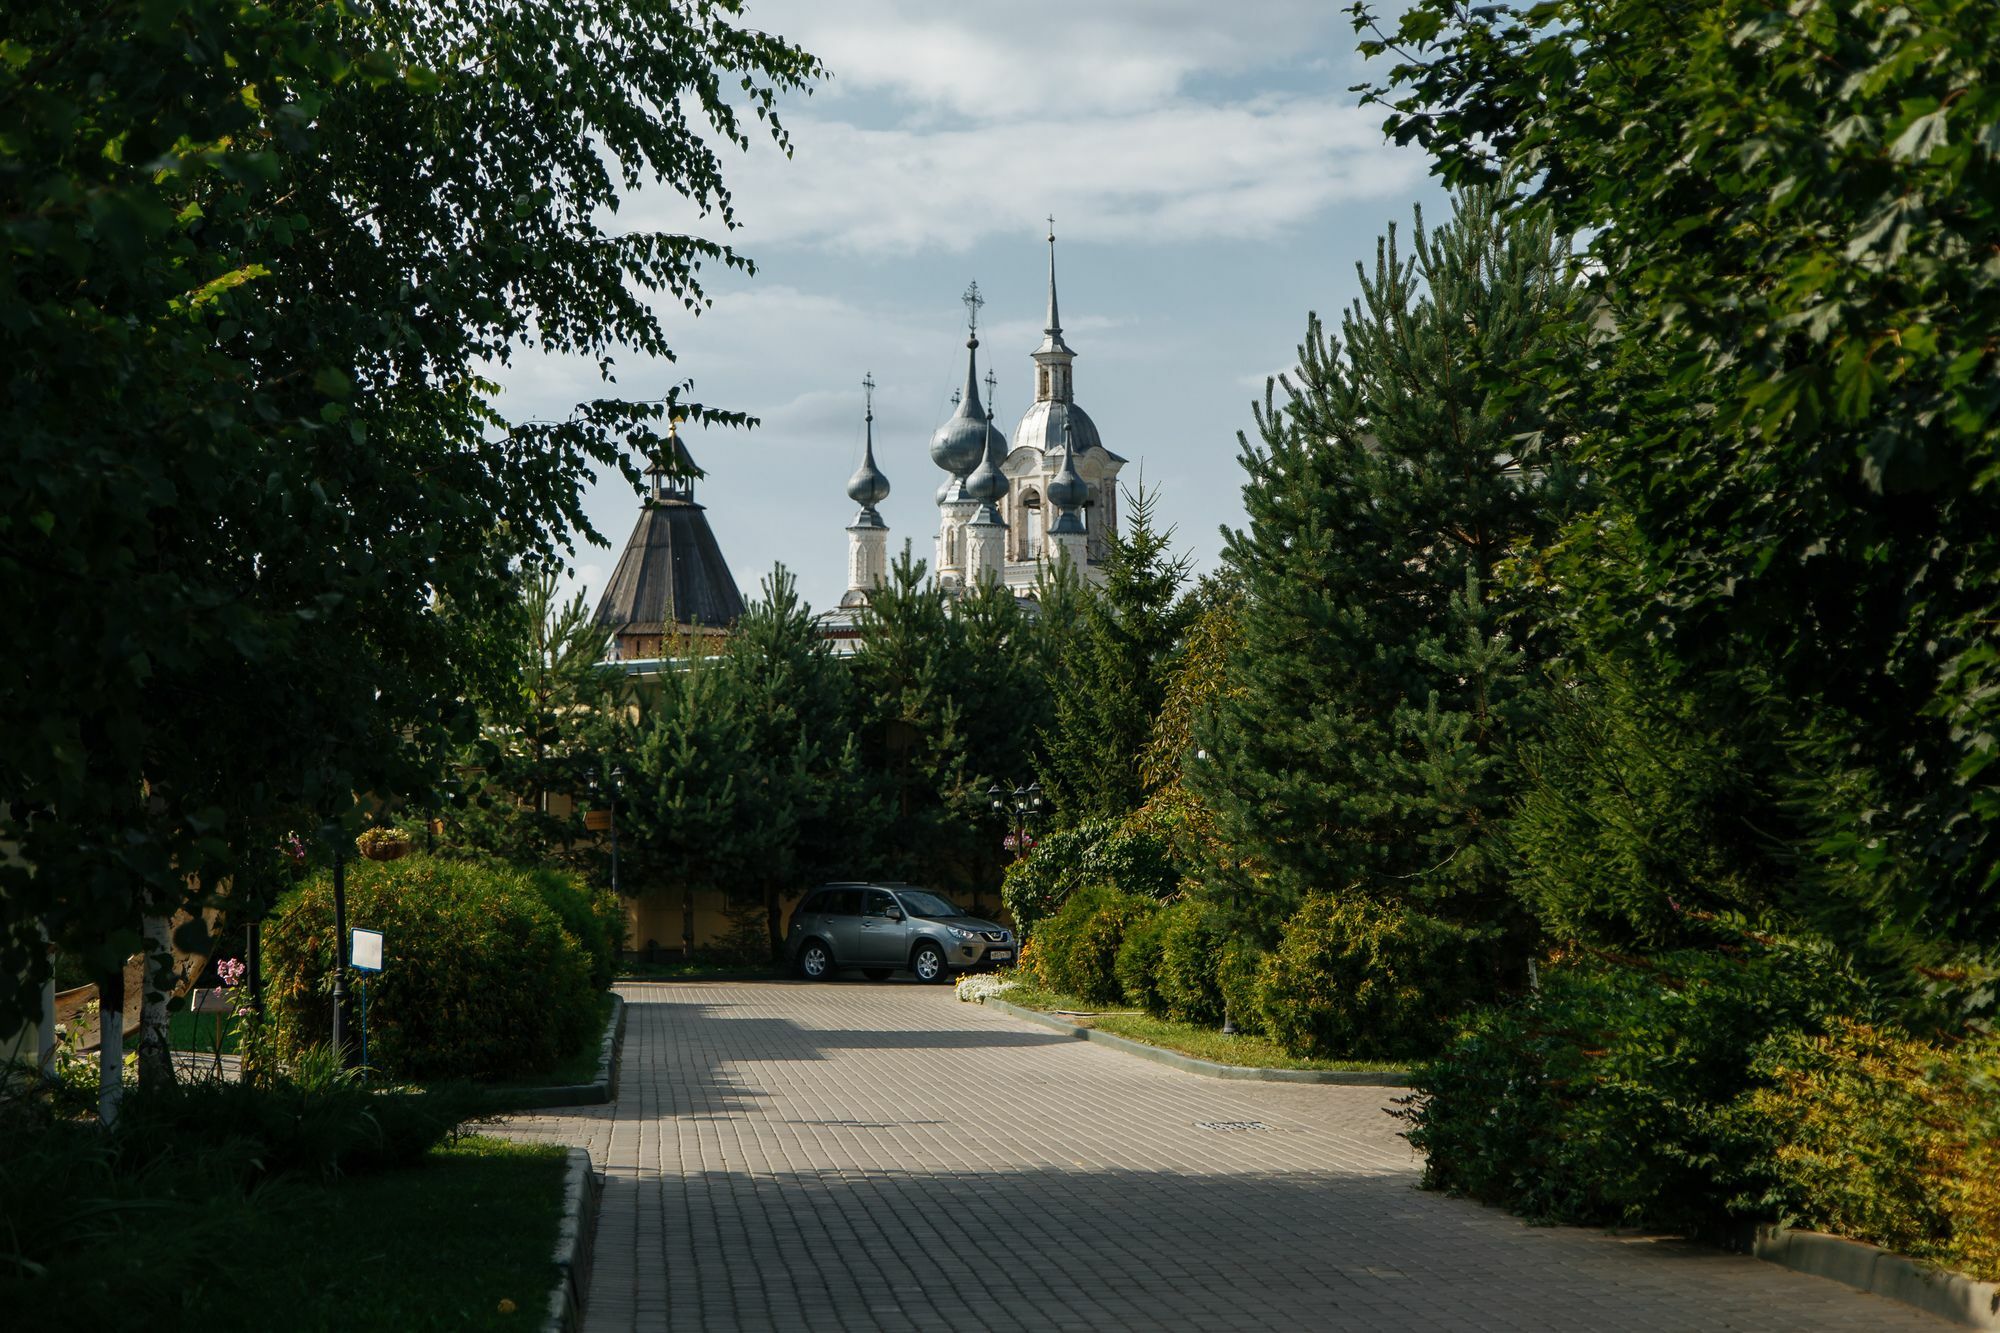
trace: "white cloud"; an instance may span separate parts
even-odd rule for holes
[[[1421,157],[1384,145],[1374,115],[1354,106],[1350,97],[1273,94],[1225,104],[1182,100],[1132,113],[1103,113],[1081,121],[1024,120],[960,129],[867,128],[844,121],[791,118],[795,156],[756,151],[729,165],[743,228],[732,240],[742,245],[801,244],[854,253],[896,253],[924,247],[961,253],[991,236],[1033,234],[1047,211],[1056,214],[1059,234],[1073,239],[1128,243],[1263,239],[1304,224],[1330,205],[1347,200],[1407,195],[1423,174]],[[655,193],[634,198],[621,215],[627,225],[683,230],[693,222],[678,202]]]
[[[1166,102],[1198,76],[1227,76],[1278,62],[1288,50],[1300,53],[1302,62],[1337,42],[1345,22],[1333,7],[1315,0],[1259,0],[1255,5],[1219,5],[1207,0],[1018,0],[1001,7],[941,6],[931,0],[754,0],[747,20],[797,42],[820,58],[833,73],[822,94],[837,102],[855,94],[886,93],[920,109],[982,121],[1058,118],[1107,111],[1125,112]]]

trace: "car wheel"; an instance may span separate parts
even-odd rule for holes
[[[886,980],[892,975],[893,969],[887,968],[871,968],[863,970],[863,974],[869,981],[878,982]]]
[[[912,955],[910,967],[920,982],[929,983],[941,982],[947,979],[946,961],[941,949],[933,943],[926,942],[919,945]]]
[[[833,970],[833,960],[827,947],[818,940],[810,940],[802,947],[798,959],[798,974],[807,980],[822,981],[831,977]]]

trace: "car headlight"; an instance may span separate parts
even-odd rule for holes
[[[954,936],[962,940],[969,941],[977,940],[980,936],[978,932],[953,926],[949,928]]]

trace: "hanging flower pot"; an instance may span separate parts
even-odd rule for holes
[[[415,843],[399,830],[388,828],[372,828],[363,832],[356,840],[357,851],[365,858],[378,861],[391,861],[399,858],[414,850]]]

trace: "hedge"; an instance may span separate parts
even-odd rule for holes
[[[1310,1058],[1406,1059],[1434,1054],[1450,1036],[1454,1016],[1483,994],[1488,934],[1431,918],[1408,908],[1382,906],[1361,898],[1310,894],[1286,925],[1279,946],[1260,965],[1257,1006],[1272,1038],[1291,1056]]]
[[[1127,932],[1158,911],[1157,903],[1100,886],[1084,889],[1071,896],[1060,911],[1040,924],[1034,937],[1039,980],[1046,987],[1096,1003],[1116,1004],[1124,994],[1115,966]]]
[[[565,916],[583,923],[596,915],[589,904],[564,900],[559,881],[542,873],[412,855],[390,863],[359,862],[347,874],[348,925],[384,931],[385,970],[369,979],[369,1065],[387,1076],[415,1080],[458,1078],[505,1080],[542,1075],[589,1040],[598,1021],[593,972],[602,960],[564,924]],[[324,871],[283,900],[263,930],[268,1040],[279,1059],[292,1062],[330,1037],[333,946],[331,882]]]

